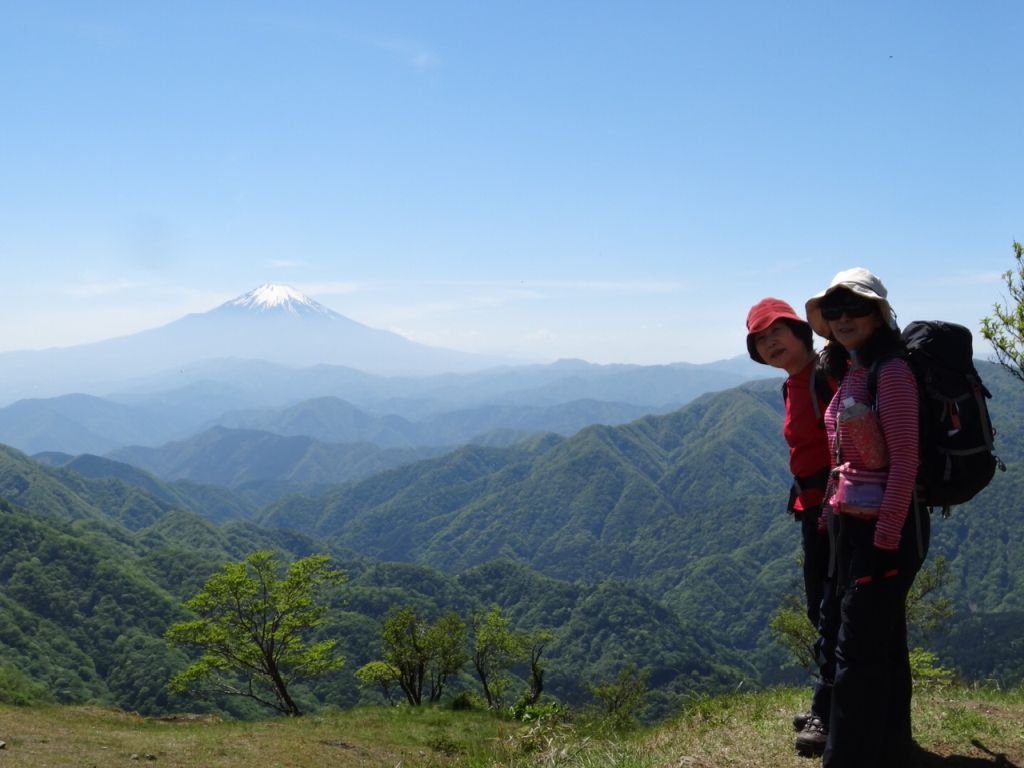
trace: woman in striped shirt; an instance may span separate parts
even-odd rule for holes
[[[918,464],[918,391],[914,376],[902,356],[904,349],[884,285],[875,275],[859,267],[836,274],[829,288],[807,301],[807,318],[814,331],[830,340],[822,355],[828,372],[841,384],[824,415],[833,465],[832,483],[828,492],[837,586],[841,594],[841,621],[836,652],[837,662],[828,740],[823,758],[825,768],[912,766],[915,752],[910,719],[911,681],[906,628],[906,597],[927,551],[930,522],[926,511],[915,503],[914,488]],[[852,417],[867,410],[879,427],[874,441],[863,442],[863,424]]]

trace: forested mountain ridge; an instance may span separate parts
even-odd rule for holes
[[[302,435],[333,443],[363,442],[382,447],[402,448],[447,446],[452,447],[469,443],[498,430],[528,434],[532,432],[553,432],[567,436],[593,423],[621,424],[660,409],[652,406],[593,399],[574,399],[544,405],[487,403],[465,408],[441,410],[413,419],[393,414],[373,414],[337,397],[319,397],[280,409],[268,408],[228,412],[215,421],[218,426],[240,429],[256,429],[289,436]]]
[[[269,507],[262,520],[265,525],[291,528],[332,540],[342,546],[382,559],[413,560],[456,571],[497,558],[514,558],[557,577],[597,579],[613,575],[628,577],[680,567],[680,545],[691,548],[698,541],[700,553],[717,550],[720,544],[712,534],[725,513],[732,523],[736,499],[747,499],[765,511],[786,485],[784,446],[777,426],[781,405],[775,388],[762,385],[706,396],[670,415],[646,418],[621,427],[592,426],[567,439],[551,439],[508,449],[467,448],[444,457],[383,474],[346,487],[315,502],[291,498]]]
[[[497,558],[515,558],[551,575],[569,579],[614,576],[651,578],[684,565],[692,559],[760,543],[785,517],[781,511],[790,480],[781,432],[782,400],[775,381],[766,381],[704,396],[668,415],[647,417],[619,427],[592,426],[567,439],[554,437],[505,449],[471,446],[442,457],[391,471],[343,487],[319,499],[287,498],[267,508],[260,519],[268,526],[300,530],[374,557],[422,562],[454,572]],[[998,473],[988,489],[936,527],[935,539],[957,568],[959,549],[978,537],[993,546],[981,569],[997,566],[1006,552],[1012,564],[1016,545],[1014,496],[1019,490],[1024,394],[994,365],[979,364],[995,395],[990,408],[999,431],[996,448],[1010,470]],[[1001,601],[992,596],[976,605],[979,610],[1007,607],[1021,594],[1015,575]],[[999,518],[978,526],[990,514]]]
[[[303,435],[285,436],[261,430],[214,427],[187,439],[166,444],[157,448],[139,446],[119,449],[108,454],[111,458],[143,469],[167,480],[186,480],[196,483],[230,489],[254,505],[264,505],[290,493],[301,492],[315,494],[349,480],[361,479],[393,467],[408,464],[446,452],[443,447],[384,448],[368,443],[331,444]]]
[[[94,456],[65,457],[47,456],[44,461],[34,461],[15,449],[0,445],[0,498],[40,514],[66,519],[115,520],[133,531],[157,520],[174,508],[189,509],[210,520],[220,520],[252,517],[255,508],[223,490],[186,483],[165,483],[133,467]]]
[[[766,621],[795,572],[798,531],[782,510],[788,478],[780,424],[782,404],[775,381],[706,396],[669,415],[645,418],[621,427],[590,427],[567,439],[553,437],[511,449],[468,447],[447,456],[378,475],[320,499],[286,499],[268,508],[261,523],[323,537],[338,547],[379,559],[415,561],[456,573],[499,559],[512,559],[557,579],[598,583],[611,577],[635,584],[646,593],[666,599],[676,615],[703,626],[721,643],[742,650],[774,654],[769,666],[777,670],[780,660],[768,634]]]
[[[747,662],[695,624],[687,622],[626,583],[572,584],[542,577],[518,565],[489,564],[457,578],[423,566],[379,563],[341,553],[328,543],[285,531],[273,531],[239,521],[218,526],[160,497],[168,492],[158,484],[149,491],[117,479],[89,480],[67,467],[44,466],[11,449],[0,450],[0,523],[6,532],[0,551],[0,647],[9,679],[23,680],[18,697],[28,685],[39,686],[48,698],[66,703],[101,702],[149,714],[204,706],[171,696],[164,684],[185,665],[184,656],[166,645],[162,635],[171,622],[184,618],[181,607],[221,565],[268,548],[293,558],[326,551],[350,577],[350,583],[333,594],[325,636],[336,637],[348,662],[342,670],[296,691],[308,708],[321,704],[350,705],[374,693],[360,691],[352,672],[380,655],[381,622],[391,608],[413,604],[430,617],[455,609],[464,617],[496,600],[519,627],[552,629],[556,637],[548,649],[550,692],[563,700],[581,702],[586,682],[614,676],[625,655],[638,654],[662,671],[656,712],[667,713],[678,695],[730,686],[757,673]],[[580,648],[567,626],[575,633],[605,637],[599,653]],[[241,716],[251,711],[223,699],[214,705]],[[158,482],[135,471],[125,477],[143,485]],[[14,506],[1,497],[14,494],[26,507]],[[97,471],[92,458],[74,460]],[[642,614],[642,631],[637,635],[637,610]]]
[[[379,655],[379,623],[391,607],[414,603],[430,615],[499,603],[519,627],[552,629],[550,692],[578,703],[586,681],[609,677],[627,660],[652,669],[662,713],[685,692],[778,678],[786,658],[771,641],[766,620],[798,579],[798,528],[782,509],[789,480],[781,431],[782,400],[775,380],[701,397],[677,411],[615,427],[592,426],[569,438],[548,434],[505,449],[475,445],[342,486],[322,498],[291,497],[262,510],[259,525],[230,519],[253,514],[243,503],[232,512],[223,497],[201,486],[167,482],[101,457],[47,457],[59,466],[44,465],[8,448],[0,451],[0,517],[11,536],[0,549],[0,646],[22,674],[45,685],[59,701],[98,700],[152,713],[175,706],[161,685],[182,659],[167,649],[161,635],[185,599],[221,564],[268,547],[295,558],[315,552],[331,553],[352,580],[332,598],[330,633],[341,640],[346,669],[300,692],[306,701],[347,705],[361,699],[351,671]],[[972,503],[956,509],[951,520],[935,520],[932,556],[948,557],[951,577],[947,592],[962,615],[949,641],[936,642],[948,660],[964,659],[964,668],[1009,681],[1024,675],[1019,659],[994,655],[956,631],[962,625],[1008,649],[1021,626],[1023,549],[1020,516],[1023,392],[991,368],[983,369],[998,429],[997,448],[1009,467]],[[30,642],[43,632],[46,643]]]
[[[783,510],[789,481],[781,429],[783,403],[775,380],[703,396],[672,414],[648,417],[620,427],[590,427],[571,437],[489,452],[471,448],[349,485],[321,499],[285,499],[264,511],[263,524],[302,531],[373,557],[425,563],[456,573],[496,558],[512,558],[554,578],[596,581],[610,576],[630,580],[662,598],[683,617],[699,619],[736,648],[772,654],[766,623],[782,592],[796,585],[799,531]],[[931,558],[945,557],[950,567],[946,590],[957,610],[977,615],[1018,608],[1024,598],[1024,551],[1017,500],[1024,488],[1021,472],[1024,392],[995,365],[978,364],[994,396],[990,409],[998,429],[997,449],[1009,468],[971,503],[955,509],[950,521],[935,516]]]

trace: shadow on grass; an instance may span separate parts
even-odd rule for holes
[[[1005,754],[993,752],[976,739],[971,742],[974,747],[985,753],[988,757],[980,757],[957,755],[941,756],[922,750],[918,751],[916,765],[920,768],[1022,768],[1018,765],[1009,760]]]

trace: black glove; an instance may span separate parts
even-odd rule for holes
[[[801,510],[796,509],[796,504],[799,494],[796,484],[795,484],[790,487],[789,498],[787,504],[787,511],[793,514],[795,520],[798,521],[801,519]]]
[[[872,552],[872,563],[871,580],[875,583],[879,583],[885,579],[895,577],[899,572],[899,551],[882,549],[876,546]]]

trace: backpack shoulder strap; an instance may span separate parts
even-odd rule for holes
[[[881,358],[873,363],[869,369],[867,383],[869,400],[872,401],[873,406],[877,408],[877,395],[879,372],[882,366],[887,363],[894,360],[901,359],[906,360],[905,355],[893,354]]]
[[[872,364],[868,372],[868,377],[867,381],[868,387],[868,397],[872,404],[876,406],[877,404],[877,391],[878,377],[879,373],[878,369],[882,361],[880,360]]]
[[[824,429],[824,420],[819,393],[817,364],[811,370],[809,385],[809,390],[811,398],[814,415],[819,428]]]
[[[822,375],[822,371],[816,366],[812,372],[810,386],[814,403],[814,410],[819,422],[819,426],[824,430],[824,411],[830,403],[837,389],[835,381],[829,375]]]

